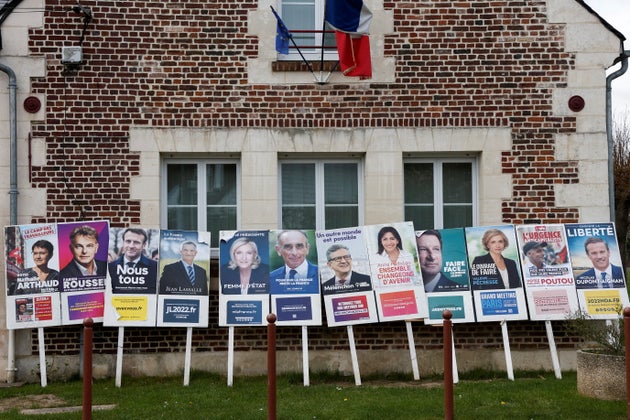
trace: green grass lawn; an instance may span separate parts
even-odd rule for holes
[[[232,387],[227,386],[226,378],[218,375],[194,372],[187,387],[182,386],[183,378],[123,378],[121,388],[116,388],[113,379],[96,381],[93,385],[93,405],[116,404],[115,409],[93,412],[93,419],[167,419],[171,420],[206,419],[267,419],[267,377],[236,377]],[[362,379],[363,386],[355,386],[353,378],[312,373],[310,387],[303,387],[301,375],[283,375],[277,379],[277,419],[444,419],[444,395],[440,378],[424,379],[416,381],[406,377],[393,378],[371,377]],[[627,419],[626,401],[601,401],[577,395],[576,372],[565,372],[560,381],[551,373],[515,372],[516,381],[507,380],[504,373],[487,373],[461,375],[459,383],[454,385],[454,411],[456,419]],[[53,383],[44,388],[37,384],[0,388],[0,409],[10,408],[0,413],[0,419],[81,419],[81,413],[49,414],[37,416],[20,414],[21,406],[36,398],[56,398],[56,404],[64,406],[82,406],[82,381],[78,380],[65,383]]]

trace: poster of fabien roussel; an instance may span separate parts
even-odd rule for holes
[[[158,291],[157,326],[203,327],[208,327],[209,301],[210,243],[210,233],[201,231],[167,230],[160,230],[158,273],[159,271]]]
[[[530,319],[535,320],[562,320],[578,309],[577,297],[564,228],[563,224],[530,224],[516,226],[518,243],[521,253],[521,264],[528,304]]]
[[[470,277],[477,321],[523,320],[528,318],[527,309],[519,261],[518,245],[513,224],[498,226],[466,227],[465,233],[470,271]]]
[[[106,284],[106,300],[104,322],[104,326],[156,326],[158,266],[160,238],[160,230],[138,227],[127,228],[110,228],[109,235],[108,272],[108,280]]]
[[[614,319],[620,316],[622,308],[629,305],[625,277],[622,267],[614,224],[610,223],[584,223],[580,224],[564,224],[571,260],[571,265],[575,282],[580,308],[594,319]]]
[[[59,252],[57,241],[57,226],[53,224],[34,224],[30,225],[10,226],[5,227],[5,256],[6,278],[6,320],[8,329],[18,329],[61,325],[60,299]]]
[[[219,231],[219,326],[258,326],[267,325],[266,317],[269,312],[269,274],[269,231],[265,230],[253,231],[230,231]]]
[[[109,237],[109,221],[93,221],[89,222],[63,223],[57,225],[58,233],[59,256],[61,285],[61,308],[63,325],[74,324],[81,324],[85,318],[91,317],[95,322],[102,322],[104,311],[104,299],[107,274],[107,260]]]
[[[475,322],[474,309],[470,285],[464,228],[452,228],[450,229],[435,229],[416,231],[415,235],[421,274],[424,284],[424,289],[427,296],[429,316],[424,320],[426,324],[441,324],[443,320],[443,312],[448,309],[452,314],[452,323]]]

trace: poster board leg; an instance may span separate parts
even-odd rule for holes
[[[185,355],[184,376],[184,380],[183,385],[188,387],[190,379],[191,356],[192,338],[192,333],[193,327],[187,327],[187,331],[186,346]]]
[[[308,341],[308,326],[302,326],[302,345],[303,367],[303,385],[306,387],[310,385],[309,364]]]
[[[233,386],[233,375],[234,353],[234,327],[230,325],[229,330],[228,355],[228,364],[227,369],[228,367],[227,378],[227,386]]]
[[[552,327],[551,321],[546,319],[545,324],[546,330],[552,361],[553,366],[556,378],[558,379],[562,379],[562,375],[560,367],[558,355],[554,337]]]
[[[457,363],[456,355],[454,342],[455,340],[453,328],[451,326],[451,333],[452,341],[451,339],[452,347],[452,356],[453,378],[453,383],[456,384],[459,382],[458,370]]]
[[[124,332],[124,327],[119,327],[118,331],[117,354],[116,363],[116,367],[115,386],[120,389],[121,386],[122,367],[123,361],[123,354]]]
[[[513,381],[514,379],[513,366],[512,362],[508,331],[507,326],[507,321],[501,321],[501,325],[503,340],[504,350],[506,362],[506,366],[508,378]]]
[[[47,371],[45,351],[44,331],[44,327],[38,327],[38,341],[39,355],[40,373],[40,377],[41,387],[47,387]]]
[[[355,341],[354,337],[353,328],[350,324],[347,328],[349,343],[351,351],[351,357],[354,375],[355,377],[355,385],[360,386],[361,384],[361,380],[356,349]]]
[[[411,321],[405,321],[409,348],[411,362],[414,380],[420,380],[419,369],[417,359],[417,355],[415,345],[415,341],[413,335],[412,325]]]

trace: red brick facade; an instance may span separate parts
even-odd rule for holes
[[[65,69],[58,58],[62,45],[76,45],[81,35],[82,18],[68,10],[77,2],[47,0],[44,27],[30,29],[30,54],[47,56],[47,77],[32,80],[32,92],[46,96],[46,119],[32,125],[32,136],[45,139],[48,152],[47,165],[32,167],[32,186],[47,191],[47,216],[31,222],[49,222],[108,218],[113,226],[141,224],[140,203],[130,198],[129,179],[140,172],[139,155],[129,151],[129,129],[133,126],[163,127],[280,128],[415,127],[510,127],[514,146],[501,157],[502,172],[513,177],[512,199],[502,202],[502,222],[519,224],[530,222],[553,223],[578,222],[578,209],[554,207],[554,185],[578,182],[577,161],[556,161],[554,139],[557,134],[576,131],[576,117],[553,115],[551,89],[567,87],[567,74],[574,66],[575,56],[565,51],[564,25],[548,23],[545,1],[458,1],[444,0],[384,1],[384,9],[393,12],[394,32],[384,37],[384,56],[395,58],[395,82],[362,84],[248,84],[247,59],[259,55],[259,39],[248,34],[248,14],[259,6],[254,0],[152,2],[148,1],[80,2],[91,9],[95,18],[87,27],[84,45],[84,63],[75,69]],[[134,352],[176,352],[185,349],[184,329],[127,328],[126,347]],[[407,348],[404,322],[354,327],[358,349]],[[193,340],[194,351],[226,352],[228,330],[218,328],[216,264],[214,260],[209,329],[195,329]],[[467,348],[502,348],[499,324],[456,325],[455,344]],[[548,348],[543,323],[513,322],[510,327],[512,349]],[[79,327],[47,328],[47,353],[73,354],[79,351]],[[309,328],[311,349],[348,349],[345,328]],[[266,349],[263,328],[238,328],[236,350]],[[418,323],[413,325],[418,349],[435,349],[441,347],[440,329]],[[95,351],[113,353],[116,348],[116,328],[95,327]],[[280,328],[277,341],[280,350],[300,349],[299,328]],[[576,342],[556,326],[557,346],[572,347]]]

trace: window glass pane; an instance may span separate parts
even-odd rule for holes
[[[296,33],[295,30],[311,30],[315,29],[315,0],[282,0],[282,19],[285,23],[287,27],[293,34],[293,38],[298,46],[308,46],[313,47],[315,44],[315,33]],[[291,48],[294,45],[290,44]]]
[[[167,165],[167,202],[168,206],[179,205],[192,205],[197,204],[197,164],[188,165],[176,164]]]
[[[283,206],[294,204],[315,204],[315,164],[282,164],[282,200]]]
[[[282,229],[316,229],[316,210],[315,206],[300,206],[296,207],[292,206],[288,207],[283,205],[282,212]]]
[[[405,221],[411,221],[414,225],[414,229],[419,230],[432,229],[435,227],[434,218],[434,205],[405,205]]]
[[[325,212],[325,229],[332,229],[356,226],[359,224],[358,217],[358,206],[327,206]]]
[[[457,206],[445,206],[443,210],[444,214],[444,228],[464,227],[473,226],[472,213],[472,205],[459,205]]]
[[[459,162],[461,163],[443,163],[443,170],[444,177],[443,182],[443,195],[445,203],[472,203],[472,165],[469,163]]]
[[[177,207],[169,207],[167,210],[167,228],[170,229],[193,230],[197,230],[197,207],[187,207],[179,206]]]
[[[215,248],[219,247],[219,230],[229,230],[237,228],[237,210],[236,206],[223,207],[217,206],[219,207],[208,206],[206,215],[207,219],[207,229],[211,234],[211,247]]]
[[[236,164],[208,164],[206,168],[207,193],[206,195],[208,205],[236,205]],[[228,227],[227,229],[232,229]]]
[[[404,189],[405,203],[409,204],[416,203],[433,203],[434,191],[433,187],[434,183],[433,178],[433,163],[406,163],[404,166]]]
[[[357,165],[353,163],[342,163],[338,164],[324,164],[325,200],[325,204],[356,204],[358,200],[357,169]]]

